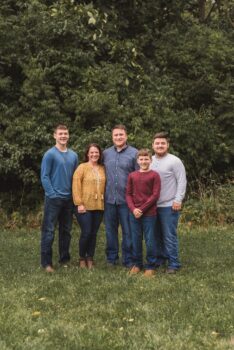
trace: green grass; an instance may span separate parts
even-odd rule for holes
[[[233,242],[232,227],[189,228],[185,226],[180,226],[180,244],[183,267],[178,275],[166,275],[161,269],[155,278],[147,279],[142,276],[128,276],[126,269],[119,266],[115,268],[106,268],[104,251],[105,241],[103,229],[99,234],[96,258],[97,266],[94,271],[84,271],[77,268],[78,256],[77,250],[78,240],[78,230],[74,224],[71,267],[57,269],[55,274],[46,274],[39,268],[39,246],[40,234],[38,230],[2,231],[0,238],[1,293],[0,310],[0,349],[41,349],[76,349],[80,350],[129,349],[143,350],[170,349],[232,349],[234,344],[233,317],[234,313],[233,276]],[[57,261],[57,242],[54,242],[54,261]]]

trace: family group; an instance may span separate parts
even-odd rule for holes
[[[173,274],[177,272],[181,265],[179,260],[177,228],[182,203],[186,189],[186,173],[182,161],[177,157],[169,153],[169,141],[168,134],[164,132],[155,134],[152,144],[154,155],[147,149],[138,150],[127,143],[127,131],[125,126],[121,124],[114,126],[112,130],[112,137],[113,145],[102,152],[100,146],[95,143],[88,144],[83,161],[79,166],[77,153],[67,147],[69,139],[69,130],[65,125],[59,124],[54,131],[55,145],[44,154],[41,166],[41,179],[45,194],[44,215],[41,236],[41,266],[48,272],[54,272],[52,257],[52,247],[54,239],[55,226],[58,224],[59,263],[63,265],[70,261],[70,246],[73,215],[74,213],[81,230],[79,242],[79,267],[93,269],[97,234],[103,218],[106,232],[106,261],[109,266],[119,265],[119,239],[118,230],[120,225],[122,232],[121,261],[123,266],[129,269],[129,273],[133,275],[143,270],[145,276],[153,276],[157,267],[164,266],[166,273]],[[142,243],[144,237],[146,248],[146,261],[144,265]]]

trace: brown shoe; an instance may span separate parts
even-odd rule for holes
[[[89,258],[86,260],[87,268],[89,269],[93,269],[94,267],[94,263],[93,259]]]
[[[130,269],[129,273],[130,275],[134,275],[139,273],[140,272],[140,268],[136,266],[134,266]]]
[[[86,262],[86,260],[84,259],[80,259],[79,262],[79,267],[82,268],[82,269],[87,267]]]
[[[153,277],[155,275],[155,271],[156,270],[148,269],[144,271],[144,276],[147,277]]]
[[[51,265],[49,265],[44,268],[47,273],[53,273],[55,271]]]

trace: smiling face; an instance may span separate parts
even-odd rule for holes
[[[155,153],[157,157],[161,157],[165,156],[168,152],[169,147],[169,143],[166,138],[155,138],[153,143],[152,146]]]
[[[95,164],[97,164],[100,157],[100,153],[98,148],[93,146],[92,145],[89,149],[87,156],[90,163]]]
[[[141,172],[145,172],[148,171],[151,163],[151,158],[150,156],[142,155],[143,156],[138,156],[137,160],[138,166],[139,164],[140,170]]]
[[[69,138],[69,133],[68,129],[63,129],[57,128],[54,133],[54,138],[56,141],[56,146],[60,149],[66,149]]]
[[[124,129],[120,129],[116,128],[117,129],[113,129],[112,133],[112,137],[113,143],[116,147],[117,149],[121,149],[126,145],[127,139],[127,134],[125,130]]]

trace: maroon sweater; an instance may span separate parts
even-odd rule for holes
[[[156,215],[156,203],[159,197],[160,193],[161,183],[159,174],[156,172],[151,170],[146,172],[135,171],[129,174],[128,179],[126,191],[126,199],[129,209],[133,212],[136,207],[141,210],[145,216],[152,216]]]

